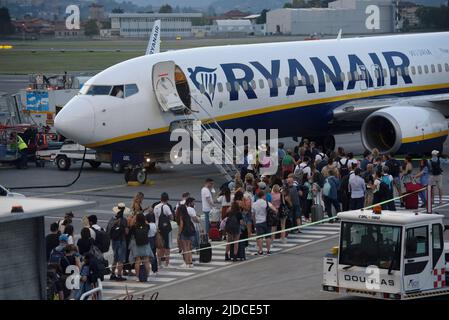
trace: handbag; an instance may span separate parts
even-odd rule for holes
[[[287,217],[289,212],[288,213],[288,208],[285,202],[285,200],[283,195],[281,192],[281,204],[278,211],[278,216],[280,219],[285,218]]]
[[[158,249],[163,249],[164,247],[164,240],[160,232],[158,231],[155,237],[155,247]]]
[[[278,218],[279,219],[276,213],[269,205],[268,201],[266,201],[266,212],[267,216],[266,217],[267,225],[270,226],[277,226],[278,222]]]

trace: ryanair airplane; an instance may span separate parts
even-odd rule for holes
[[[335,148],[334,134],[361,131],[362,145],[369,150],[376,148],[382,152],[421,153],[441,148],[448,135],[449,97],[449,33],[430,33],[359,38],[210,47],[198,48],[144,55],[115,65],[92,77],[56,117],[55,124],[59,133],[88,147],[106,151],[167,153],[176,142],[170,141],[170,133],[177,124],[187,120],[199,119],[203,122],[226,129],[278,129],[279,137],[305,137],[313,139],[327,148]]]

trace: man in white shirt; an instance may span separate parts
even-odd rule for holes
[[[272,210],[277,211],[277,209],[270,203],[266,201],[265,191],[258,191],[257,196],[258,200],[252,204],[252,209],[253,221],[255,221],[256,232],[257,236],[268,234],[271,232],[271,226],[269,227],[266,220],[267,212],[267,206],[269,206]],[[266,235],[265,238],[267,252],[267,256],[271,254],[270,250],[271,246],[271,235]],[[257,255],[263,255],[262,238],[258,238],[257,241],[258,251]]]
[[[173,214],[168,203],[169,198],[167,193],[161,193],[161,202],[154,207],[155,224],[159,227],[159,220],[162,214],[166,215],[170,220],[173,220]],[[167,233],[160,232],[163,239],[164,244],[164,248],[158,250],[158,255],[159,265],[162,266],[160,260],[161,257],[165,257],[165,266],[169,268],[170,246],[172,239],[172,233],[171,231]]]
[[[349,190],[351,194],[350,204],[350,208],[351,210],[355,210],[362,209],[364,205],[365,194],[366,190],[366,184],[364,179],[360,176],[361,170],[357,167],[352,175],[350,175],[349,182]]]
[[[96,239],[96,232],[94,231],[101,231],[101,228],[97,223],[98,220],[96,215],[91,215],[87,217],[89,224],[90,228],[89,229],[91,236],[95,241]]]
[[[210,178],[206,179],[205,184],[201,190],[202,211],[204,215],[205,219],[205,232],[208,236],[210,225],[210,215],[209,217],[210,212],[214,206],[214,202],[212,192],[214,184],[214,180]]]

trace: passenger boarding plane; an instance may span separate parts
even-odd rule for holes
[[[176,142],[170,141],[170,132],[181,121],[199,119],[227,129],[264,129],[277,128],[280,137],[308,137],[329,148],[335,148],[334,135],[361,130],[362,145],[369,150],[376,148],[383,152],[422,153],[441,148],[448,135],[449,99],[449,33],[430,33],[316,41],[275,43],[195,48],[141,56],[115,65],[92,77],[72,100],[56,116],[55,125],[59,133],[88,147],[106,151],[139,152],[154,154],[168,153]]]

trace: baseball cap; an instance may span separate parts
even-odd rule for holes
[[[69,238],[67,234],[61,234],[59,237],[59,241],[62,242],[68,242]]]
[[[434,156],[436,156],[440,153],[439,152],[438,150],[434,150],[430,153]]]

